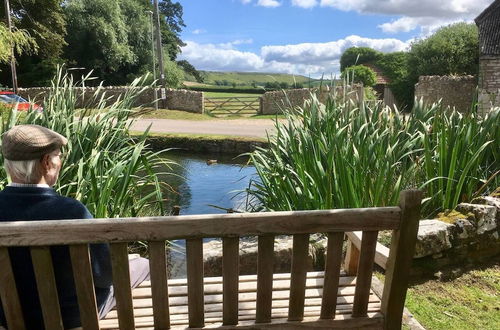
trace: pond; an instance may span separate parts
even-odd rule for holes
[[[173,161],[179,165],[173,165],[169,172],[173,172],[173,175],[161,176],[162,180],[168,183],[174,191],[168,195],[167,211],[175,205],[180,206],[180,215],[227,213],[227,209],[245,210],[246,195],[243,191],[249,186],[251,180],[256,178],[255,167],[246,164],[249,158],[214,154],[195,154],[183,152],[167,152],[162,156],[167,160]],[[186,277],[185,250],[185,240],[173,241],[174,246],[170,255],[170,278]]]

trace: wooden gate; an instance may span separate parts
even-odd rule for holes
[[[213,97],[209,98],[205,98],[205,102],[204,106],[206,112],[216,116],[253,115],[257,115],[260,111],[260,97]]]

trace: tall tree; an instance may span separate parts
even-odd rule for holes
[[[0,23],[0,64],[5,64],[11,62],[12,50],[13,47],[17,54],[28,53],[36,53],[37,49],[37,46],[33,38],[30,37],[28,33],[24,30],[15,30],[11,32],[3,23]]]
[[[65,19],[61,6],[64,0],[10,0],[11,14],[14,26],[18,29],[25,30],[35,41],[38,46],[39,50],[37,54],[26,54],[18,57],[18,78],[20,86],[25,86],[44,85],[51,79],[55,71],[56,65],[62,61],[62,56],[65,45],[66,26]],[[3,72],[0,75],[0,83],[4,83],[10,80],[9,71],[2,68]],[[0,16],[2,19],[6,15],[3,4],[0,7]]]
[[[183,17],[183,6],[178,2],[172,2],[172,0],[163,0],[159,2],[159,10],[161,14],[161,20],[162,42],[171,60],[175,60],[177,55],[181,52],[181,47],[185,46],[185,43],[181,40],[180,35],[183,27],[186,27]]]

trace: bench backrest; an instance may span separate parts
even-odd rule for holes
[[[186,239],[189,322],[190,327],[204,327],[203,263],[203,238],[223,238],[223,321],[225,325],[235,325],[238,321],[238,292],[239,236],[258,236],[258,250],[256,323],[271,322],[274,235],[293,235],[291,282],[288,320],[297,322],[303,318],[309,235],[313,233],[327,233],[328,242],[321,314],[322,319],[334,319],[342,255],[342,246],[345,232],[363,231],[352,315],[356,317],[366,316],[378,230],[394,230],[388,262],[381,310],[385,317],[385,328],[394,329],[400,327],[410,268],[418,228],[421,194],[418,190],[402,192],[399,207],[237,214],[82,220],[19,222],[0,223],[0,295],[10,329],[24,329],[24,323],[7,247],[30,246],[37,283],[44,283],[38,287],[44,320],[47,329],[62,329],[62,324],[49,245],[69,245],[83,329],[99,329],[88,243],[110,242],[117,309],[120,329],[134,329],[134,320],[128,261],[127,242],[146,241],[149,247],[152,295],[155,328],[168,328],[170,324],[165,240]]]

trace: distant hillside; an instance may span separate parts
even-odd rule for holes
[[[259,85],[263,85],[266,83],[275,83],[273,82],[293,84],[294,82],[299,83],[305,86],[309,82],[309,78],[304,76],[287,74],[271,73],[257,73],[253,72],[249,73],[245,72],[222,72],[202,71],[202,75],[204,78],[204,83],[214,85],[227,85],[232,84],[249,86],[253,84]]]

